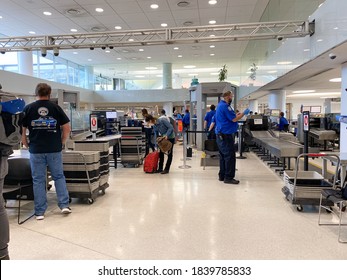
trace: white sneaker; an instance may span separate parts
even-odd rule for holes
[[[71,209],[72,208],[66,207],[62,209],[61,212],[63,214],[70,214],[72,212]]]
[[[44,218],[44,216],[42,215],[38,215],[37,217],[36,215],[36,220],[43,220]]]

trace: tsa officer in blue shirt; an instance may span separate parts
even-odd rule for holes
[[[215,105],[212,104],[210,107],[210,111],[206,113],[204,120],[204,130],[208,132],[208,139],[215,139],[215,136],[214,129],[210,131],[209,132],[210,125],[211,127],[212,120],[214,116],[216,111],[215,110]]]
[[[227,184],[239,184],[239,180],[235,179],[236,162],[236,158],[234,146],[234,135],[237,131],[238,127],[238,122],[243,116],[248,114],[251,110],[247,109],[242,113],[236,114],[231,104],[233,96],[233,92],[228,91],[222,94],[222,99],[218,104],[215,116],[216,127],[215,131],[217,136],[217,143],[219,150],[220,160],[219,181],[223,181]]]

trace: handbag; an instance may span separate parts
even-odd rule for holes
[[[172,147],[172,143],[163,136],[158,136],[156,140],[159,148],[163,153],[168,153],[170,152]]]

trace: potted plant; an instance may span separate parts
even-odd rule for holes
[[[218,76],[219,82],[225,81],[227,78],[227,70],[228,72],[226,65],[224,65],[219,71],[219,78]]]

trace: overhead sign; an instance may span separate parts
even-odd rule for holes
[[[97,125],[97,116],[95,115],[90,115],[90,131],[92,132],[96,132],[98,128]]]

